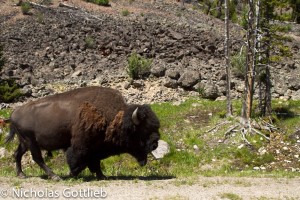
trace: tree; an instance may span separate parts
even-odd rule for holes
[[[290,6],[287,1],[267,0],[261,0],[259,16],[260,15],[261,20],[258,23],[260,35],[259,47],[256,48],[259,53],[258,60],[258,64],[257,64],[259,68],[258,73],[259,95],[259,104],[261,115],[267,116],[272,114],[271,97],[271,90],[272,86],[271,79],[270,67],[276,63],[281,61],[283,57],[287,57],[291,56],[290,49],[284,43],[289,39],[283,33],[288,30],[285,24],[278,23],[274,23],[274,20],[282,20],[286,19],[283,16],[287,13],[277,12],[275,11],[279,8],[289,7]]]
[[[22,94],[18,86],[13,79],[10,79],[6,80],[0,79],[0,102],[4,102],[6,103],[11,102],[18,98],[22,96]],[[5,59],[3,53],[3,47],[4,46],[0,45],[0,73],[5,63]]]
[[[4,65],[5,60],[3,54],[3,47],[4,46],[0,45],[0,70],[1,72],[2,68]]]
[[[256,62],[256,49],[255,51],[256,43],[256,37],[257,39],[256,33],[257,27],[254,26],[256,25],[255,20],[256,15],[255,8],[255,4],[254,0],[248,0],[249,12],[248,10],[247,21],[247,38],[246,45],[247,43],[246,50],[246,60],[245,79],[244,96],[242,108],[242,116],[244,119],[246,123],[248,123],[251,116],[252,110],[253,99],[254,87],[255,74]]]
[[[247,38],[246,45],[247,43],[246,58],[245,83],[244,96],[242,112],[242,116],[247,123],[251,117],[254,91],[254,84],[257,80],[259,88],[259,105],[262,116],[271,115],[272,111],[271,102],[271,86],[272,88],[270,68],[275,63],[282,60],[282,58],[290,56],[290,50],[285,44],[285,42],[288,38],[282,34],[288,28],[274,20],[281,20],[288,19],[285,17],[288,13],[278,12],[279,8],[283,8],[290,7],[286,0],[281,1],[275,0],[248,0],[248,6],[249,10],[247,14],[246,26],[247,34]]]
[[[227,107],[227,116],[231,116],[232,114],[231,94],[231,71],[230,67],[229,48],[229,5],[228,0],[225,0],[225,50],[226,68],[227,79],[226,88]]]
[[[293,11],[292,12],[292,17],[293,21],[299,24],[300,22],[300,0],[290,0],[290,3],[289,1],[291,8],[292,6]]]

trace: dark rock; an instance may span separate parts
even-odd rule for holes
[[[178,80],[180,76],[179,70],[175,69],[170,69],[166,70],[166,76],[172,79]]]
[[[204,96],[202,97],[214,100],[220,96],[219,93],[218,89],[216,85],[216,84],[209,82],[206,85],[205,83],[204,92]]]
[[[164,84],[162,84],[166,87],[170,88],[174,88],[174,89],[178,87],[178,85],[177,81],[168,77],[164,80]]]
[[[32,92],[32,86],[30,85],[25,85],[21,90],[22,94],[23,94],[28,97],[31,96]]]
[[[152,67],[150,71],[152,72],[150,73],[157,77],[161,77],[165,75],[166,68],[162,65],[156,65]]]
[[[115,74],[126,74],[127,57],[134,51],[138,51],[142,56],[155,60],[151,73],[156,76],[160,77],[165,75],[161,84],[169,88],[176,88],[176,93],[185,92],[184,89],[191,90],[201,79],[205,85],[208,80],[216,82],[217,92],[212,87],[209,97],[214,98],[218,92],[224,94],[226,77],[225,73],[223,23],[199,12],[195,12],[189,9],[180,11],[183,17],[174,17],[174,11],[178,10],[178,6],[165,2],[157,1],[156,5],[147,8],[148,4],[143,4],[143,9],[149,10],[144,17],[136,16],[126,18],[105,13],[84,11],[80,9],[76,10],[59,7],[34,7],[34,13],[43,13],[44,19],[43,25],[39,23],[31,17],[25,17],[12,23],[6,23],[6,18],[1,16],[0,31],[1,29],[0,40],[4,45],[4,56],[7,60],[1,71],[1,78],[14,78],[22,87],[29,86],[37,87],[42,84],[47,84],[68,79],[77,86],[83,86],[90,82],[111,87]],[[288,44],[292,47],[293,58],[288,58],[283,62],[271,68],[274,97],[297,98],[300,90],[299,81],[299,42],[294,40]],[[237,84],[231,88],[233,95],[236,99],[241,96],[244,86],[244,81],[233,76],[231,81]],[[241,41],[241,28],[232,24],[232,41]],[[234,42],[232,50],[233,54],[240,51],[240,43]],[[33,96],[40,97],[46,93],[39,93],[32,88]],[[165,95],[165,99],[174,99],[171,94],[163,92],[160,96]],[[93,48],[88,48],[86,38],[91,37],[90,41]],[[144,95],[136,94],[137,100],[143,100]],[[130,85],[125,84],[125,88],[131,91]],[[17,13],[12,13],[9,18],[15,17]],[[157,14],[164,12],[164,16]],[[136,83],[135,87],[141,87]],[[179,84],[183,87],[178,89]]]
[[[175,31],[171,30],[170,29],[170,34],[173,39],[179,40],[183,39],[183,38],[182,34],[179,33]]]
[[[288,88],[292,90],[300,90],[300,74],[297,75],[299,76],[289,78],[288,81]]]
[[[196,71],[187,71],[183,73],[180,77],[178,81],[179,85],[183,87],[184,88],[191,88],[200,81],[200,74]]]
[[[144,81],[142,80],[134,80],[132,83],[132,85],[136,88],[140,88],[144,86]]]

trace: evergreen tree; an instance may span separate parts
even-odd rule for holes
[[[259,74],[258,81],[260,92],[260,110],[262,115],[270,115],[272,111],[271,104],[271,86],[272,88],[271,78],[270,67],[279,62],[285,57],[291,56],[290,49],[284,43],[289,39],[282,33],[288,30],[286,25],[278,23],[274,23],[274,20],[281,20],[285,19],[281,17],[283,13],[277,12],[278,8],[282,8],[287,6],[287,1],[269,0],[262,0],[260,7],[260,16],[259,28],[261,33],[260,37],[261,37],[258,51],[259,53],[258,63],[259,67]]]
[[[0,70],[1,72],[2,68],[4,65],[5,60],[3,54],[3,47],[4,46],[0,45]]]
[[[4,80],[0,79],[0,104],[1,102],[5,102],[6,103],[11,102],[20,97],[23,95],[18,86],[13,79]],[[3,53],[3,46],[0,46],[0,73],[5,63],[5,59]]]
[[[292,20],[297,23],[299,24],[300,22],[300,0],[290,0],[289,2],[292,9],[293,9],[292,14]]]

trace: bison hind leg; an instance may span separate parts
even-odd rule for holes
[[[26,178],[26,176],[22,170],[21,162],[22,158],[22,157],[26,152],[28,150],[24,143],[20,142],[20,144],[19,144],[17,149],[14,154],[15,159],[16,163],[16,172],[18,177],[22,178]]]
[[[80,151],[77,151],[72,148],[74,147],[69,147],[66,152],[67,163],[68,163],[70,170],[70,176],[78,176],[80,172],[86,168],[87,164],[86,160],[86,156],[84,152]]]
[[[29,149],[31,153],[33,159],[46,173],[51,179],[57,181],[62,179],[58,176],[59,175],[54,174],[52,170],[46,165],[42,156],[41,151],[37,143],[33,141],[32,140],[29,146]]]

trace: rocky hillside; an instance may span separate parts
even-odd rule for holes
[[[22,15],[20,7],[14,6],[14,2],[6,0],[1,0],[0,15],[0,42],[4,44],[4,53],[7,61],[0,75],[2,79],[10,77],[15,78],[29,97],[38,97],[76,87],[88,85],[102,85],[120,89],[130,102],[179,101],[190,95],[198,95],[200,90],[206,97],[214,99],[224,99],[225,89],[224,34],[222,21],[211,18],[194,9],[190,3],[184,8],[174,1],[150,1],[136,0],[131,2],[127,1],[112,1],[110,7],[103,7],[77,0],[70,0],[63,3],[54,0],[51,6],[35,4],[30,11],[30,15]],[[272,68],[273,90],[273,98],[300,99],[300,50],[299,28],[290,33],[294,40],[289,44],[294,54],[293,57]],[[152,59],[151,74],[147,79],[131,81],[126,71],[127,59],[132,52],[136,52],[146,58]],[[244,31],[238,26],[231,23],[231,31],[233,44],[233,51],[237,51],[242,45],[241,41]],[[233,96],[237,98],[241,97],[243,88],[243,80],[237,77],[233,77]]]

